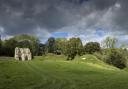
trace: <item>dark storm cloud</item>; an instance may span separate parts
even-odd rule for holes
[[[114,18],[113,16],[113,21],[115,22],[114,25],[117,25],[119,28],[119,30],[126,30],[124,31],[128,32],[128,17],[127,19],[128,13],[128,0],[118,0],[117,2],[121,5],[120,9],[114,14],[116,14]]]
[[[42,28],[43,30],[45,29],[48,33],[54,32],[65,27],[69,27],[74,25],[81,21],[82,19],[86,19],[85,22],[86,22],[86,26],[81,27],[83,30],[84,31],[90,27],[95,26],[99,21],[106,13],[109,9],[115,6],[116,4],[117,3],[121,6],[117,11],[113,10],[111,11],[113,16],[111,16],[111,24],[112,26],[110,30],[118,30],[127,31],[128,27],[127,25],[128,23],[128,19],[126,18],[128,15],[128,4],[127,6],[128,0],[0,0],[0,26],[4,28],[5,32],[5,34],[10,35],[20,34],[24,33],[35,34],[37,30],[38,27]],[[105,23],[107,23],[108,19]],[[118,5],[116,6],[117,8],[118,6]],[[92,16],[89,15],[92,14]],[[115,27],[114,29],[112,28]],[[72,30],[74,29],[69,29]]]

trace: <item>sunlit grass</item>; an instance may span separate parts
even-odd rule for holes
[[[46,56],[40,57],[35,57],[35,59],[31,61],[23,61],[25,62],[20,61],[16,61],[11,58],[9,61],[10,58],[6,58],[7,60],[3,61],[4,57],[0,59],[2,59],[0,62],[0,89],[127,89],[128,87],[128,74],[127,69],[123,70],[120,70],[112,66],[106,64],[99,60],[94,56],[90,55],[86,55],[81,57],[76,57],[76,59],[72,61],[67,61],[65,56],[59,55],[61,56],[50,55]],[[81,58],[86,57],[85,61]]]

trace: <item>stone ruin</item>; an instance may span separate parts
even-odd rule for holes
[[[15,59],[18,60],[22,60],[23,61],[28,60],[32,60],[32,54],[29,48],[22,48],[16,47],[15,50]]]

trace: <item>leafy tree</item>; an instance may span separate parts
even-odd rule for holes
[[[50,37],[47,42],[46,44],[47,44],[48,53],[54,53],[56,49],[55,42],[55,38],[51,37]]]
[[[28,48],[32,49],[31,42],[32,41],[26,40],[21,40],[23,41],[18,41],[18,42],[17,46],[23,48]]]
[[[23,34],[23,35],[14,36],[14,37],[7,40],[3,41],[2,54],[6,56],[14,56],[14,52],[15,48],[16,47],[30,48],[30,49],[33,55],[38,55],[39,46],[39,42],[38,38],[37,38],[33,36]]]
[[[23,34],[21,35],[16,36],[12,39],[14,39],[18,42],[18,46],[21,47],[27,47],[31,49],[33,55],[38,55],[39,45],[39,39],[37,37],[25,34]]]
[[[38,54],[39,56],[46,55],[47,51],[46,45],[41,43],[39,45],[39,50]]]
[[[11,38],[12,39],[5,40],[4,43],[4,52],[5,50],[4,54],[7,56],[12,56],[13,58],[14,54],[14,51],[17,44],[17,41],[15,39]]]
[[[82,52],[83,47],[82,40],[81,42],[80,38],[72,38],[67,42],[66,46],[67,44],[66,48],[67,46],[66,51],[66,55],[68,56],[67,60],[73,60],[74,59],[76,55],[82,55],[83,50]]]
[[[83,56],[84,50],[83,44],[80,38],[75,39],[77,40],[77,53],[80,57],[82,54]]]
[[[103,41],[103,47],[106,48],[115,48],[116,46],[117,39],[116,38],[108,37]]]
[[[65,53],[66,49],[67,39],[65,38],[57,38],[55,41],[56,47],[56,51],[58,51],[62,54],[65,54],[66,52]]]
[[[95,52],[100,52],[101,50],[100,44],[97,42],[90,42],[88,43],[84,46],[85,50],[86,53],[93,54]]]

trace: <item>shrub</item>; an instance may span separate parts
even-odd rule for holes
[[[125,68],[126,66],[126,62],[127,64],[125,56],[123,54],[120,50],[115,49],[111,49],[107,52],[105,60],[106,62],[115,66],[121,69]]]

